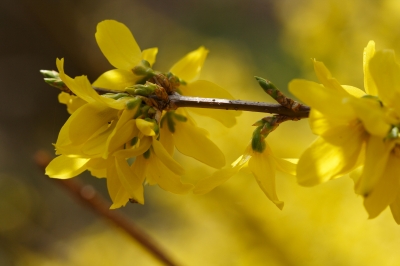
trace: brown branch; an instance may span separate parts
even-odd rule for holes
[[[59,185],[66,189],[74,198],[101,217],[106,218],[129,235],[141,245],[156,258],[160,261],[169,266],[174,266],[179,265],[172,260],[154,239],[145,233],[132,222],[127,216],[116,210],[109,210],[110,203],[101,196],[92,186],[84,184],[76,179],[58,180],[52,179]],[[45,151],[38,151],[35,155],[36,164],[43,169],[47,166],[51,159],[51,158]]]
[[[212,98],[204,98],[196,97],[182,96],[178,94],[174,94],[169,96],[170,104],[171,109],[176,109],[180,107],[188,107],[203,108],[220,109],[227,110],[246,111],[268,113],[284,115],[289,117],[298,118],[307,118],[309,115],[310,108],[302,104],[298,110],[299,111],[294,111],[279,104],[275,104],[263,102],[258,102],[238,100],[232,100]]]

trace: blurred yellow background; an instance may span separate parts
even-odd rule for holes
[[[122,232],[75,202],[68,193],[47,178],[35,164],[33,157],[38,150],[53,152],[51,143],[55,142],[59,129],[68,117],[65,107],[57,102],[57,91],[44,83],[39,69],[55,69],[55,58],[65,57],[66,72],[72,76],[86,74],[92,82],[103,72],[112,68],[97,47],[94,36],[97,23],[105,19],[116,19],[130,28],[141,48],[160,47],[155,69],[166,71],[181,57],[202,45],[211,50],[200,78],[210,80],[228,89],[237,99],[272,101],[257,85],[253,76],[260,76],[269,79],[287,94],[287,83],[294,78],[315,79],[310,58],[323,61],[341,83],[363,88],[362,51],[369,40],[374,39],[378,49],[388,48],[399,51],[400,2],[396,0],[369,1],[311,0],[222,0],[216,1],[96,0],[35,0],[3,0],[0,4],[0,75],[2,96],[0,106],[0,265],[162,265]],[[121,210],[146,232],[152,236],[182,265],[399,265],[400,231],[387,209],[375,220],[368,220],[360,198],[354,194],[352,181],[346,177],[312,188],[299,187],[294,177],[277,174],[277,194],[286,203],[282,212],[266,198],[251,174],[241,173],[208,194],[179,196],[154,187],[145,187],[145,206],[130,204]],[[217,122],[197,116],[200,125],[207,129],[226,155],[228,164],[233,161],[244,151],[254,128],[250,126],[264,115],[255,113],[243,113],[234,129],[227,129]],[[267,139],[277,156],[295,158],[314,139],[306,121],[284,123]],[[188,170],[184,180],[193,183],[213,171],[188,159],[181,159]],[[92,185],[108,198],[105,181],[84,174],[79,179]]]

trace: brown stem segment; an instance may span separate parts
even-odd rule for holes
[[[176,109],[180,107],[187,107],[204,108],[219,109],[228,110],[245,111],[258,112],[276,114],[284,115],[284,116],[301,119],[309,117],[310,108],[307,106],[301,105],[296,112],[279,104],[275,104],[263,102],[257,102],[238,100],[232,100],[212,98],[191,97],[187,96],[182,96],[178,94],[168,96],[170,101],[169,105],[171,109]]]

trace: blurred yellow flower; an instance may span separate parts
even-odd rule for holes
[[[297,167],[297,175],[299,183],[303,185],[314,185],[350,173],[355,182],[355,191],[364,197],[364,205],[371,219],[377,216],[389,205],[396,222],[400,224],[400,180],[399,176],[400,166],[400,142],[399,138],[400,110],[398,103],[400,99],[400,67],[396,61],[393,50],[387,50],[375,52],[375,43],[370,41],[364,51],[364,86],[367,94],[353,87],[339,85],[322,63],[314,61],[315,70],[322,85],[307,81],[293,80],[289,86],[290,91],[312,107],[310,115],[310,125],[313,132],[319,136],[313,144],[302,154]]]

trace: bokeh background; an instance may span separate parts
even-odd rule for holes
[[[310,58],[316,58],[325,63],[340,82],[362,88],[362,51],[370,39],[376,40],[377,48],[399,49],[400,2],[396,0],[367,1],[315,0],[195,0],[191,1],[175,0],[72,0],[1,0],[0,7],[0,265],[161,265],[141,247],[122,232],[72,199],[68,193],[47,177],[35,163],[34,156],[38,151],[54,153],[51,143],[55,142],[59,129],[68,117],[65,107],[57,102],[57,91],[43,83],[39,69],[55,69],[55,58],[65,57],[66,73],[72,76],[86,74],[92,82],[103,72],[112,68],[101,53],[94,39],[96,24],[105,19],[115,19],[124,23],[130,28],[141,48],[160,47],[155,69],[167,71],[180,57],[204,44],[211,52],[200,76],[227,88],[238,99],[271,101],[258,87],[253,76],[261,76],[271,80],[285,92],[291,78],[315,79]],[[286,206],[281,211],[265,197],[251,174],[241,173],[208,194],[180,196],[165,192],[157,187],[145,187],[145,206],[129,204],[120,211],[126,214],[144,231],[153,237],[182,265],[400,265],[400,229],[387,209],[377,219],[369,220],[361,199],[353,193],[353,183],[347,176],[312,188],[299,187],[293,176],[277,175],[277,193]],[[254,129],[250,126],[264,115],[244,113],[234,128],[228,129],[210,119],[198,117],[199,124],[207,129],[226,155],[228,163],[234,161],[243,151]],[[296,158],[314,138],[307,126],[307,121],[285,123],[268,138],[274,152],[281,157]],[[193,183],[213,171],[187,159],[181,159],[188,170],[184,180]],[[108,198],[105,181],[84,174],[78,179],[93,186]]]

